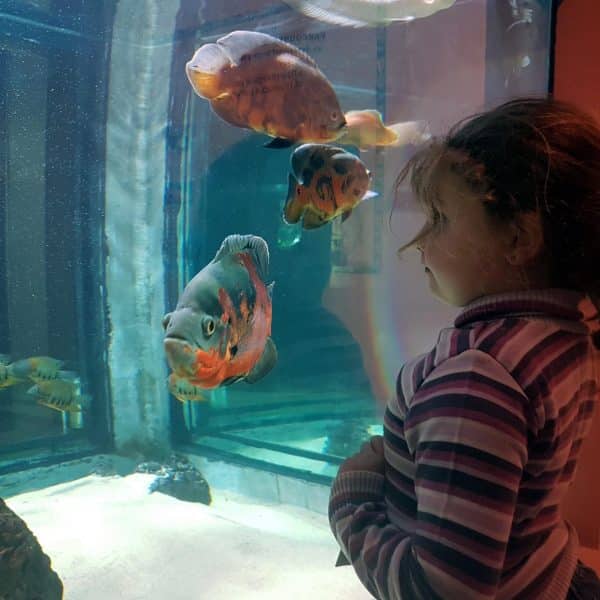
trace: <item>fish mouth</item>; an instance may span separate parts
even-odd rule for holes
[[[168,364],[172,370],[177,376],[185,379],[192,384],[202,387],[215,387],[206,383],[213,381],[223,368],[223,360],[218,350],[203,350],[184,338],[173,336],[167,336],[163,342]],[[237,345],[230,349],[232,359],[238,350]]]
[[[189,343],[188,339],[183,335],[182,335],[175,333],[171,333],[173,334],[169,334],[166,338],[168,340],[178,340],[184,342]]]
[[[163,343],[168,364],[173,371],[180,377],[191,377],[194,373],[194,364],[195,350],[191,344],[183,338],[175,336],[169,336],[164,339]]]

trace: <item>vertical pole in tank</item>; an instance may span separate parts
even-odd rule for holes
[[[387,27],[377,27],[376,32],[376,108],[383,116],[385,121],[388,117],[386,111],[386,90],[387,86],[386,75],[386,63]],[[384,207],[384,202],[375,202],[375,216],[373,223],[375,229],[373,237],[373,258],[372,269],[376,272],[381,268],[382,256],[382,242],[381,233],[383,225]],[[382,197],[384,195],[385,177],[385,171],[384,148],[375,147],[375,167],[373,177],[374,189],[379,192]]]
[[[179,56],[179,39],[189,39],[181,22],[176,23],[178,3],[153,0],[120,0],[117,4],[113,29],[114,50],[111,55],[107,128],[105,229],[107,246],[106,291],[111,327],[108,348],[108,360],[113,401],[112,409],[114,442],[117,451],[131,447],[167,450],[170,442],[168,396],[164,382],[167,376],[161,332],[161,323],[167,307],[164,292],[167,286],[177,288],[177,279],[165,268],[172,265],[165,259],[172,240],[164,230],[178,211],[177,178],[173,179],[171,152],[177,155],[178,130],[164,127],[181,108],[170,94],[169,82],[183,80],[182,70],[171,71],[173,54]],[[135,85],[131,85],[131,73],[135,73]]]
[[[84,427],[83,414],[84,413],[80,410],[76,411],[70,412],[68,414],[68,421],[70,429],[81,429]]]
[[[215,408],[228,408],[227,387],[219,387],[214,389],[210,393],[211,405]]]
[[[193,417],[193,412],[192,403],[186,399],[182,404],[182,410],[185,426],[188,431],[192,431],[194,429],[195,425]]]
[[[68,434],[69,428],[69,413],[65,411],[61,411],[62,428],[62,432],[63,434],[64,435]]]

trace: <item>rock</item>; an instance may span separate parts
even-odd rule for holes
[[[172,496],[181,500],[203,503],[209,505],[211,501],[210,490],[208,484],[200,473],[196,473],[186,472],[182,473],[178,472],[173,472],[166,475],[157,477],[150,487],[150,492],[158,491]]]
[[[135,472],[144,473],[149,473],[154,474],[159,473],[163,469],[163,465],[158,462],[154,461],[147,462],[142,462],[136,467]]]
[[[212,502],[209,485],[202,475],[189,461],[186,457],[172,455],[168,463],[163,465],[154,461],[142,463],[136,468],[136,472],[157,474],[156,478],[149,486],[150,493],[157,491],[174,497],[181,500],[204,503],[208,505]]]
[[[0,498],[0,600],[59,600],[63,598],[63,585],[57,574],[52,570],[50,559],[43,551],[36,538],[28,528],[25,522],[21,519]]]

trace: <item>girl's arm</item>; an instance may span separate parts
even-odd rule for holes
[[[416,467],[415,482],[416,521],[409,534],[389,521],[383,498],[375,501],[372,495],[362,494],[367,483],[360,474],[344,474],[334,481],[329,508],[331,525],[340,545],[364,584],[375,597],[382,599],[458,598],[462,600],[495,598],[497,592],[512,524],[523,467],[527,459],[527,422],[525,414],[528,401],[514,380],[496,360],[479,350],[469,350],[442,363],[426,379],[412,398],[402,427],[405,439],[386,438],[386,458],[394,463],[405,441]],[[408,500],[410,492],[388,484],[386,495],[389,502]]]

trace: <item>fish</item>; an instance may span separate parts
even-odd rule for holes
[[[286,148],[298,142],[326,142],[336,139],[345,126],[345,119],[336,94],[331,84],[312,58],[295,46],[264,33],[238,30],[219,38],[215,43],[203,44],[186,64],[186,74],[195,94],[209,101],[214,112],[229,124],[269,135],[274,139],[265,146],[272,148]]]
[[[68,380],[78,380],[78,375],[72,371],[59,370],[64,363],[64,361],[45,356],[36,356],[18,360],[11,363],[9,355],[0,355],[0,389],[25,381],[28,379],[37,383],[59,379]]]
[[[78,381],[54,379],[49,381],[43,381],[33,386],[27,390],[28,394],[36,396],[39,404],[61,412],[81,412],[84,406],[89,405],[89,396],[80,393]]]
[[[63,361],[46,356],[36,356],[19,360],[9,364],[8,369],[11,374],[22,379],[29,378],[33,379],[48,380],[55,379],[58,375],[59,368],[65,363]]]
[[[371,180],[371,173],[358,157],[337,146],[315,144],[302,144],[291,154],[291,172],[288,176],[288,192],[283,211],[284,221],[290,224],[297,223],[302,219],[303,229],[314,229],[322,226],[339,216],[345,221],[350,215],[355,206],[364,200],[379,195],[375,192],[368,190]]]
[[[208,398],[204,389],[190,383],[187,379],[180,377],[175,373],[171,373],[167,379],[169,392],[179,401],[183,402],[187,401],[198,402],[208,401]]]
[[[363,27],[385,26],[398,21],[411,21],[417,18],[423,18],[434,14],[439,11],[449,8],[455,4],[456,0],[284,0],[285,3],[291,6],[303,14],[320,21],[340,26],[347,26],[356,28]]]
[[[337,144],[357,146],[360,150],[367,150],[374,147],[391,146],[417,145],[432,138],[426,121],[409,121],[396,123],[385,126],[381,113],[376,110],[368,109],[366,110],[355,110],[346,112],[345,116],[347,123],[347,127],[343,134],[336,140]]]
[[[180,296],[174,311],[163,317],[164,347],[168,364],[175,375],[202,389],[212,389],[241,381],[253,383],[263,378],[277,363],[277,350],[271,335],[273,282],[267,284],[269,253],[267,242],[259,236],[234,234],[225,238],[212,261],[197,273],[186,286]]]
[[[4,364],[0,364],[0,389],[9,387],[24,381],[22,378],[15,377],[9,370],[8,365]]]

